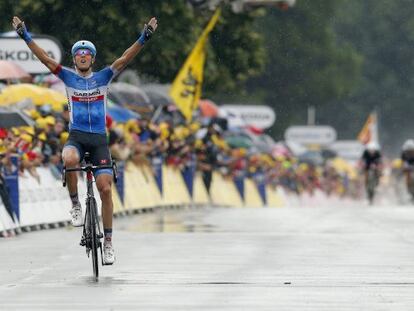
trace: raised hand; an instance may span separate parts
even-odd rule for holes
[[[141,45],[143,45],[150,39],[157,28],[158,27],[157,20],[155,17],[152,17],[148,23],[149,24],[145,24],[138,41]]]
[[[12,25],[15,30],[20,37],[28,43],[29,43],[33,40],[32,39],[26,28],[26,27],[23,21],[21,21],[19,17],[15,16],[14,16],[12,21]]]
[[[154,32],[157,29],[158,25],[157,19],[154,17],[153,16],[149,22],[148,21],[148,26],[150,26],[153,30]]]
[[[12,24],[13,28],[17,31],[18,28],[22,26],[22,23],[24,26],[24,22],[21,21],[19,17],[15,16],[14,16],[12,20]]]

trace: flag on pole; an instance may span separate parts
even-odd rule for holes
[[[201,91],[203,79],[203,74],[205,59],[206,58],[205,45],[209,34],[216,24],[221,12],[220,8],[218,8],[199,38],[195,46],[188,57],[174,80],[170,90],[170,95],[178,107],[185,117],[187,121],[191,121],[193,112],[198,106],[198,102],[201,96]]]
[[[361,143],[365,145],[372,142],[373,143],[379,144],[378,125],[378,119],[377,114],[376,112],[372,112],[369,116],[362,129],[358,135],[358,139]]]

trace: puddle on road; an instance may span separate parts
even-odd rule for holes
[[[152,213],[144,214],[131,215],[117,219],[117,230],[120,230],[136,232],[214,232],[215,228],[214,226],[205,222],[205,217],[208,211],[206,210],[165,211],[161,210]]]

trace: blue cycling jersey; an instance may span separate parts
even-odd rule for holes
[[[115,74],[114,68],[107,67],[100,71],[91,73],[88,77],[83,77],[77,74],[75,70],[59,65],[53,73],[59,77],[65,84],[67,93],[70,116],[70,122],[69,124],[70,130],[76,130],[93,133],[104,134],[106,133],[105,123],[106,119],[106,105],[108,86]]]

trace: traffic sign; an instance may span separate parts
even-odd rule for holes
[[[330,150],[331,149],[337,153],[337,155],[345,159],[353,160],[357,160],[361,157],[364,150],[364,147],[362,143],[356,140],[339,140],[331,144],[330,146]]]
[[[291,141],[302,144],[310,144],[325,145],[333,143],[336,139],[337,135],[336,130],[330,126],[290,126],[285,132],[285,141]]]

